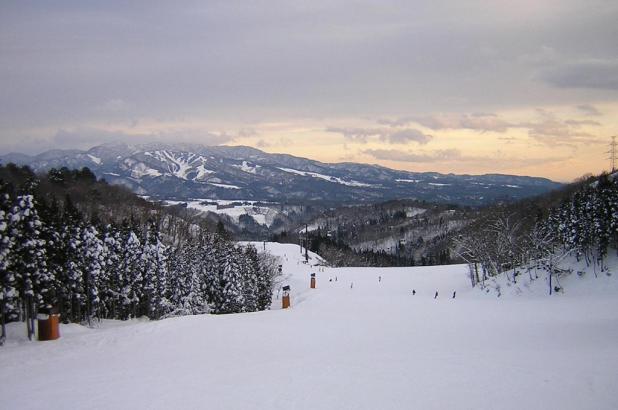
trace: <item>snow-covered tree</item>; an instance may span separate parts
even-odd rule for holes
[[[143,264],[142,283],[143,296],[142,305],[143,313],[152,319],[158,319],[164,316],[170,309],[170,305],[166,296],[167,292],[167,279],[168,275],[167,264],[167,247],[162,243],[159,230],[156,221],[150,219],[143,246],[142,259]]]
[[[0,188],[0,344],[1,346],[6,338],[6,333],[5,322],[11,319],[11,314],[16,315],[18,304],[19,306],[18,295],[14,273],[9,270],[10,259],[14,241],[9,229],[9,219],[10,205],[11,201],[5,185],[1,183]]]
[[[28,193],[17,197],[9,219],[9,233],[13,239],[14,243],[10,254],[8,270],[14,275],[20,300],[19,313],[21,319],[27,322],[28,337],[31,339],[34,333],[34,324],[37,308],[42,307],[50,307],[45,304],[46,295],[53,280],[46,267],[45,243],[40,236],[41,223],[34,202],[34,197]]]
[[[103,241],[100,239],[99,234],[95,227],[91,225],[86,225],[81,232],[81,239],[77,249],[82,267],[84,289],[85,315],[86,322],[91,325],[94,317],[99,317],[98,313],[100,300],[99,295],[99,280],[105,266],[106,252]]]

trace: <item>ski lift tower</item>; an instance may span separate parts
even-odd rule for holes
[[[308,226],[309,225],[305,224],[305,230],[304,235],[302,230],[299,231],[299,237],[300,251],[302,256],[303,250],[303,246],[304,244],[305,252],[305,262],[303,263],[308,263],[308,249],[309,243],[308,230]]]

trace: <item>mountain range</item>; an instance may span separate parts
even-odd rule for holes
[[[77,168],[88,167],[99,177],[111,183],[124,185],[138,194],[161,200],[218,199],[298,203],[317,201],[324,203],[347,204],[405,198],[466,205],[482,205],[504,200],[514,200],[536,195],[559,188],[563,185],[545,178],[496,174],[474,175],[443,174],[432,172],[411,172],[391,169],[376,165],[352,163],[326,163],[284,154],[273,154],[245,146],[205,146],[189,144],[169,144],[155,143],[135,145],[120,143],[108,143],[86,150],[52,150],[33,156],[15,153],[0,156],[0,161],[5,164],[10,162],[29,166],[38,172],[60,167]]]

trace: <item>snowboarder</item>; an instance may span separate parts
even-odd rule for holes
[[[412,293],[413,295],[413,297],[416,293],[417,292],[413,289]]]
[[[438,291],[436,291],[434,297],[434,299],[437,299],[438,295]]]
[[[456,295],[456,291],[454,291],[453,294],[452,298],[455,299]]]

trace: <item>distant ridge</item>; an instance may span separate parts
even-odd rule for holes
[[[100,178],[104,178],[111,183],[125,185],[137,193],[157,199],[178,199],[205,198],[299,203],[314,201],[340,204],[345,203],[370,202],[407,198],[464,205],[483,205],[499,201],[519,199],[544,193],[563,185],[545,178],[496,174],[476,175],[443,174],[432,172],[410,172],[390,169],[382,166],[353,163],[341,163],[329,164],[285,154],[270,154],[248,146],[203,146],[195,144],[175,144],[153,143],[134,145],[122,143],[108,143],[86,150],[53,150],[32,156],[16,153],[0,156],[0,161],[5,164],[11,162],[32,167],[37,172],[60,167],[77,168],[88,167]]]

